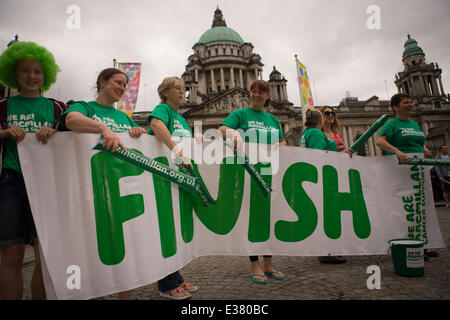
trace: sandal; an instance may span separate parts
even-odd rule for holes
[[[281,272],[277,271],[273,272],[265,272],[265,275],[272,278],[276,280],[281,280],[285,279],[285,275],[283,274],[280,276],[276,276],[281,274]]]
[[[189,298],[193,295],[190,294],[181,296],[176,296],[176,294],[181,293],[185,293],[186,291],[182,288],[178,288],[165,292],[160,292],[160,296],[166,298],[174,300],[184,300]]]
[[[267,284],[268,282],[268,281],[265,275],[262,275],[254,273],[255,274],[251,274],[250,277],[251,278],[253,282],[263,284]],[[263,278],[266,278],[266,280],[259,280],[255,278],[255,276]]]
[[[178,287],[181,288],[190,293],[196,292],[199,288],[198,286],[195,286],[187,282],[184,282]]]

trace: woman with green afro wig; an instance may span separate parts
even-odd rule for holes
[[[16,79],[16,66],[17,62],[24,59],[27,60],[39,61],[44,70],[44,83],[41,89],[42,92],[47,91],[56,80],[57,74],[60,70],[59,66],[56,63],[53,54],[44,47],[40,46],[33,42],[16,42],[5,50],[0,57],[0,82],[11,88],[18,90],[19,89],[19,85]]]
[[[0,81],[9,87],[18,90],[18,95],[13,96],[0,100],[0,145],[2,149],[0,154],[2,158],[0,178],[0,297],[3,301],[11,299],[18,300],[23,298],[23,279],[21,274],[26,243],[34,246],[35,260],[35,267],[31,283],[32,293],[32,299],[46,299],[46,294],[43,279],[37,230],[32,215],[17,148],[18,144],[31,134],[35,136],[34,142],[45,144],[55,135],[59,128],[59,116],[67,109],[63,102],[44,97],[42,93],[47,90],[56,80],[56,75],[60,70],[56,64],[53,56],[47,49],[32,42],[16,42],[3,52],[0,58]]]

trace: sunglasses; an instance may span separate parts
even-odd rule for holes
[[[335,116],[335,112],[331,111],[326,111],[325,110],[324,115],[329,116]]]

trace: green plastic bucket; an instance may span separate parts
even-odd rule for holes
[[[424,247],[423,249],[424,242],[420,240],[406,239],[395,239],[387,241],[391,247],[391,253],[393,261],[395,273],[400,276],[411,277],[420,277],[424,275]]]

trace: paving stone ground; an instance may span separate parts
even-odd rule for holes
[[[197,258],[181,270],[184,279],[200,287],[190,300],[349,300],[450,300],[450,210],[443,207],[437,207],[436,209],[446,248],[435,250],[441,254],[425,263],[425,276],[417,278],[401,277],[395,274],[391,255],[363,256],[348,256],[346,264],[336,265],[319,264],[317,257],[302,257],[274,256],[273,261],[276,267],[286,274],[286,279],[281,281],[271,280],[268,284],[264,285],[254,283],[249,279],[250,265],[248,257],[234,256],[207,256]],[[27,258],[23,269],[24,281],[24,299],[31,299],[30,284],[34,263],[32,256],[31,249],[27,249]],[[157,300],[164,299],[159,296],[156,283],[148,285],[134,290],[133,299],[142,300]],[[367,283],[368,276],[366,268],[372,265],[380,266],[381,273],[381,289],[368,290]],[[117,295],[107,296],[107,300],[117,299]]]

